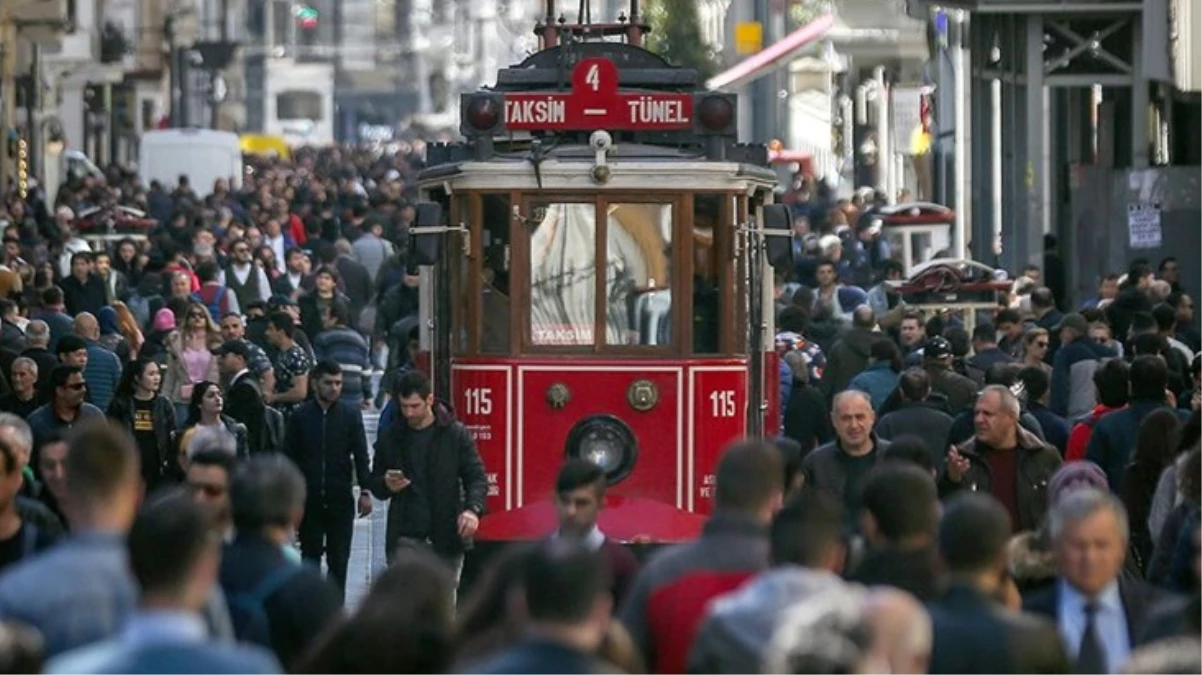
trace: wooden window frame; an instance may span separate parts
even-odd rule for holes
[[[638,192],[462,190],[452,202],[452,223],[465,222],[468,239],[466,287],[461,289],[458,279],[452,279],[451,289],[467,292],[466,303],[454,303],[454,330],[468,330],[466,350],[458,350],[459,341],[452,339],[453,355],[477,358],[515,358],[525,356],[572,358],[587,354],[633,359],[704,358],[728,358],[746,354],[746,310],[745,252],[741,251],[739,227],[747,222],[747,196],[735,191]],[[670,345],[606,345],[606,302],[608,230],[597,227],[595,252],[594,337],[592,345],[536,345],[532,342],[529,227],[519,215],[528,214],[533,203],[593,203],[597,225],[609,226],[605,212],[610,204],[669,204],[673,212],[673,236],[670,283],[674,293],[671,313],[672,339]],[[509,291],[510,331],[508,352],[483,353],[483,212],[485,196],[508,196],[509,244]],[[719,219],[714,232],[720,315],[734,317],[734,321],[719,320],[719,353],[694,353],[693,343],[694,210],[697,195],[718,196],[720,201]]]

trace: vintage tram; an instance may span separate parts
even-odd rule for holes
[[[476,542],[538,539],[555,530],[554,479],[565,457],[584,457],[604,468],[611,489],[599,524],[610,537],[627,543],[666,543],[694,538],[709,511],[714,468],[720,452],[732,439],[775,432],[777,370],[772,352],[771,267],[775,255],[790,256],[791,219],[786,208],[772,203],[776,179],[766,147],[736,142],[736,96],[704,90],[696,71],[675,67],[639,45],[645,28],[633,1],[629,19],[616,24],[568,24],[556,18],[550,1],[546,21],[537,28],[543,49],[498,74],[495,86],[461,96],[461,142],[428,146],[412,248],[421,265],[423,296],[421,330],[436,395],[450,401],[475,438],[489,476],[488,510]]]

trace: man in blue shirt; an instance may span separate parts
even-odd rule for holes
[[[67,484],[71,499],[66,508],[72,536],[40,556],[22,562],[0,577],[0,619],[19,621],[40,631],[45,641],[45,655],[49,657],[111,637],[124,625],[134,606],[136,592],[124,540],[135,516],[142,493],[138,449],[127,433],[98,420],[80,425],[70,440],[66,463]]]
[[[1138,644],[1137,639],[1145,633],[1153,607],[1172,600],[1171,596],[1141,582],[1121,577],[1128,546],[1128,520],[1123,504],[1111,494],[1090,487],[1071,493],[1056,503],[1049,515],[1049,530],[1060,575],[1054,586],[1026,598],[1024,609],[1055,620],[1068,652],[1076,660],[1076,673],[1119,673]]]
[[[259,647],[225,645],[211,641],[202,615],[216,583],[221,551],[221,536],[211,515],[183,490],[173,490],[145,507],[132,526],[128,541],[130,566],[141,590],[140,605],[117,638],[66,653],[49,663],[45,673],[192,673],[279,673],[283,670],[272,654]]]

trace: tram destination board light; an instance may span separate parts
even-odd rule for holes
[[[510,131],[557,131],[606,129],[610,130],[655,131],[690,129],[693,124],[693,95],[682,93],[645,92],[620,92],[618,68],[607,58],[585,58],[572,69],[572,93],[510,93],[504,95],[503,126]],[[476,125],[469,111],[469,121],[480,130],[487,129]]]

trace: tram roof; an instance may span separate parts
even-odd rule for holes
[[[504,162],[516,153],[539,162],[554,148],[588,148],[594,133],[605,132],[618,147],[634,146],[643,157],[649,148],[659,147],[669,152],[645,157],[651,161],[712,161],[769,165],[767,153],[737,142],[738,114],[737,95],[709,90],[695,69],[673,67],[659,55],[632,44],[602,41],[560,44],[534,53],[518,64],[498,71],[495,85],[460,96],[460,131],[464,140],[435,149],[427,155],[428,165],[474,160]]]
[[[539,162],[537,174],[534,163],[520,156],[484,161],[467,159],[439,164],[425,169],[418,175],[418,184],[429,187],[448,182],[453,190],[475,190],[498,191],[510,190],[559,192],[666,191],[741,191],[774,187],[779,178],[772,169],[757,164],[731,161],[710,161],[694,157],[661,155],[628,156],[615,159],[609,180],[600,185],[594,178],[592,156],[566,154]]]

